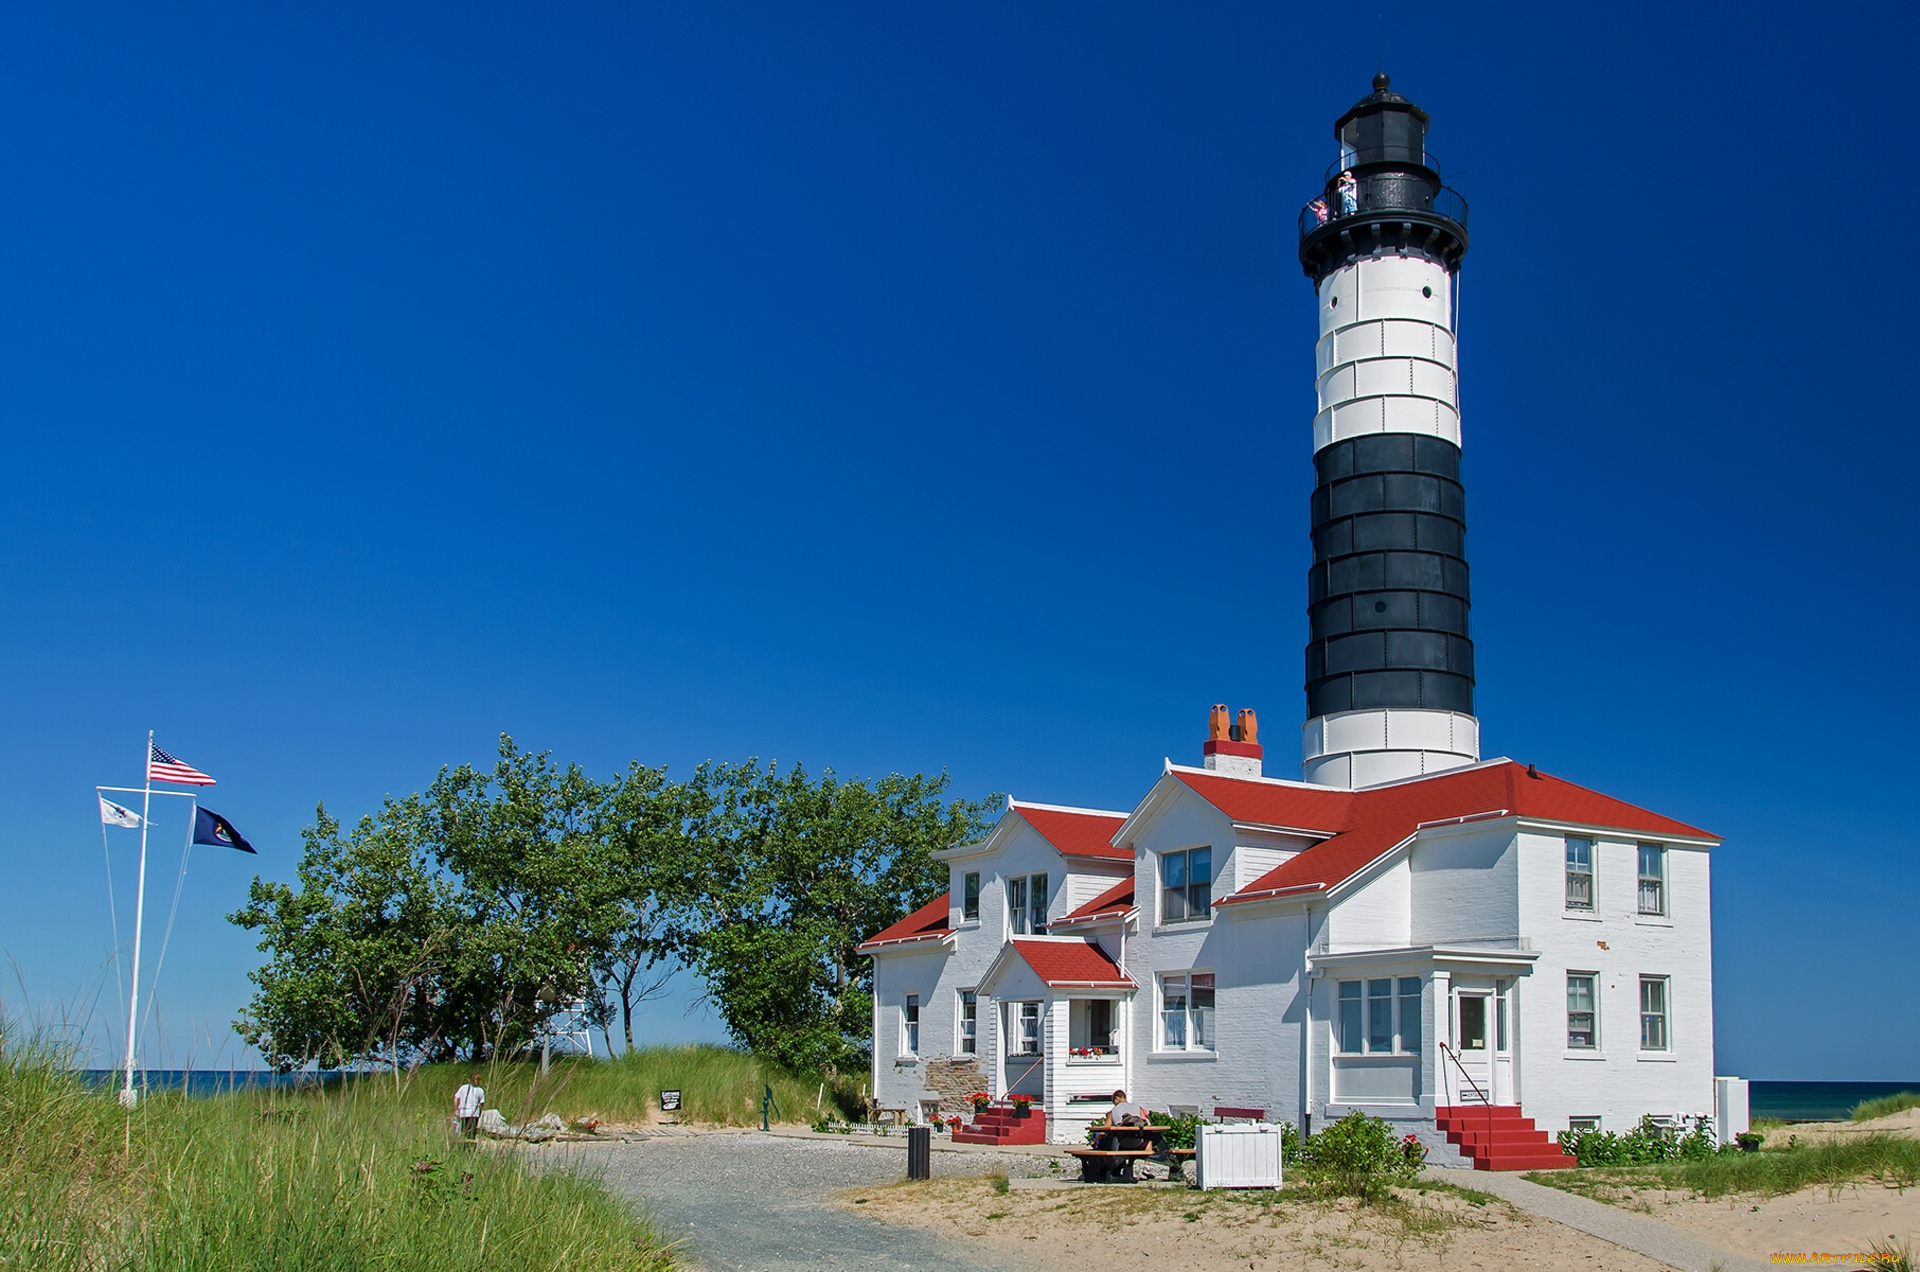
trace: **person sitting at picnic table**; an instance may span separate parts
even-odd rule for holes
[[[1141,1127],[1148,1124],[1147,1112],[1142,1106],[1129,1102],[1124,1090],[1116,1090],[1113,1094],[1114,1104],[1107,1117],[1105,1128]],[[1142,1146],[1144,1139],[1139,1136],[1126,1136],[1110,1131],[1101,1137],[1100,1147],[1111,1150],[1134,1149]]]

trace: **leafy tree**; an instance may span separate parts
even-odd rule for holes
[[[609,987],[618,1003],[626,1050],[634,1049],[633,1010],[639,1003],[662,994],[688,947],[688,934],[699,906],[699,871],[687,825],[697,824],[710,804],[704,782],[676,783],[667,781],[665,768],[648,768],[636,762],[610,787],[601,812],[601,859],[579,887],[594,890],[589,903],[606,909],[601,926],[607,936],[593,951],[592,969],[596,983]],[[596,1022],[606,1027],[612,1006],[603,999],[596,1004]]]
[[[692,944],[695,963],[736,1041],[751,1050],[799,1070],[836,1070],[865,1065],[871,1036],[871,963],[855,947],[868,936],[945,891],[948,872],[930,854],[982,836],[989,802],[946,799],[949,777],[891,775],[873,782],[842,781],[829,769],[816,781],[797,765],[785,772],[751,761],[702,771],[697,781],[709,803],[688,835],[703,846],[704,920]]]

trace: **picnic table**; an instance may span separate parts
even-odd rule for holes
[[[1158,1157],[1161,1153],[1160,1143],[1168,1129],[1163,1126],[1116,1126],[1097,1122],[1092,1129],[1098,1132],[1091,1147],[1066,1151],[1080,1161],[1083,1183],[1134,1182],[1133,1167],[1138,1160]]]

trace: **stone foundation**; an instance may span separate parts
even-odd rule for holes
[[[944,1116],[970,1116],[973,1108],[968,1098],[974,1093],[988,1090],[987,1080],[975,1059],[931,1059],[925,1063],[925,1088],[939,1095],[938,1113]]]

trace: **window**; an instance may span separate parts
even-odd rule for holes
[[[1211,973],[1192,972],[1163,976],[1161,982],[1161,1050],[1214,1051],[1215,976]]]
[[[1641,915],[1666,915],[1665,874],[1666,851],[1660,844],[1642,844],[1638,845],[1638,910]]]
[[[1641,1049],[1647,1051],[1667,1051],[1669,1046],[1668,991],[1668,978],[1642,976],[1640,980]]]
[[[1119,1052],[1115,1037],[1114,1023],[1115,1019],[1114,1002],[1109,999],[1074,999],[1069,1004],[1069,1054],[1072,1059],[1088,1059],[1117,1056]]]
[[[1366,981],[1368,1010],[1367,1047],[1369,1052],[1386,1053],[1393,1051],[1393,980],[1384,978]]]
[[[1596,1115],[1589,1116],[1574,1116],[1569,1118],[1569,1130],[1573,1132],[1598,1132],[1601,1128],[1601,1117]]]
[[[1594,910],[1593,875],[1593,840],[1569,835],[1566,839],[1566,908],[1570,910]]]
[[[1503,989],[1496,989],[1495,1002],[1495,1050],[1500,1053],[1509,1051],[1508,1030],[1508,999]]]
[[[1011,1045],[1010,1055],[1028,1057],[1040,1055],[1040,1004],[1037,1000],[1007,1004]]]
[[[1007,881],[1009,924],[1014,935],[1044,935],[1047,929],[1048,877],[1044,872],[1031,875],[1011,878]]]
[[[1597,1035],[1597,975],[1590,973],[1569,973],[1567,979],[1567,1046],[1571,1049],[1596,1049],[1598,1044]]]
[[[917,1055],[919,1050],[919,1013],[920,999],[918,995],[908,995],[903,1010],[902,1055]]]
[[[1160,922],[1165,924],[1206,919],[1210,916],[1211,853],[1210,846],[1161,854],[1163,881]]]
[[[965,873],[963,884],[963,896],[962,915],[963,921],[978,920],[979,914],[980,872],[974,871]]]
[[[968,1055],[977,1055],[977,999],[976,992],[972,990],[962,990],[959,995],[960,1003],[958,1036],[960,1041],[959,1054]]]
[[[1482,994],[1461,994],[1458,1000],[1459,1020],[1459,1034],[1458,1043],[1460,1051],[1485,1051],[1487,1047],[1487,997]]]
[[[1338,982],[1336,1023],[1338,1050],[1348,1054],[1417,1054],[1421,1048],[1421,978],[1401,977]]]

